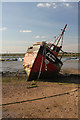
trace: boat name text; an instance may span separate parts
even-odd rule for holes
[[[48,58],[54,62],[55,62],[56,59],[54,55],[53,57],[52,53],[51,55],[49,51],[46,55]]]

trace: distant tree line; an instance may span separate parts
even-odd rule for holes
[[[63,56],[74,56],[79,57],[80,55],[80,53],[74,53],[66,52],[66,54],[65,52]],[[59,55],[60,57],[62,53],[59,53]]]
[[[8,53],[6,54],[5,52],[4,54],[0,54],[0,56],[20,56],[18,57],[23,56],[26,54],[24,53]],[[65,52],[63,56],[80,56],[80,53],[74,53],[66,52],[66,54]],[[61,54],[63,53],[59,53],[59,56],[63,55]]]
[[[24,56],[26,54],[24,53],[8,53],[6,54],[5,52],[4,54],[0,54],[0,56]]]

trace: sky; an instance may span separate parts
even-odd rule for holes
[[[29,46],[36,42],[46,41],[49,42],[54,42],[55,38],[53,37],[56,36],[60,34],[62,29],[64,28],[65,24],[67,24],[67,27],[65,31],[63,43],[63,50],[67,52],[78,52],[78,2],[3,2],[2,5],[2,27],[0,27],[0,32],[2,32],[2,52],[5,53],[25,53],[27,50],[28,46]]]

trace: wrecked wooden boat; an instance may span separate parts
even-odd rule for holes
[[[63,37],[67,24],[66,24],[64,28],[61,33],[54,42],[55,43],[39,42],[38,42],[29,47],[25,55],[23,62],[24,70],[26,71],[27,75],[27,80],[36,80],[40,78],[38,77],[44,77],[42,78],[48,77],[52,77],[57,74],[58,74],[63,64],[61,60],[64,53],[64,51],[62,49]],[[58,55],[61,51],[61,54],[60,59]],[[60,46],[59,44],[60,42]]]

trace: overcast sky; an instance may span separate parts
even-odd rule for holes
[[[78,50],[78,3],[76,2],[16,2],[12,3],[8,2],[4,2],[3,4],[2,2],[2,26],[0,29],[1,32],[2,30],[2,40],[3,42],[2,47],[3,51],[1,52],[8,52],[25,53],[27,49],[28,46],[36,42],[43,41],[49,41],[54,42],[55,38],[51,39],[49,39],[53,37],[60,34],[61,33],[61,29],[64,28],[65,24],[68,24],[64,35],[63,50],[69,52],[77,52]]]

